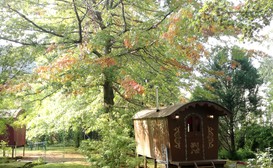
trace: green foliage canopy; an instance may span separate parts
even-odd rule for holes
[[[250,61],[250,55],[241,49],[237,48],[231,48],[233,49],[219,47],[215,49],[215,55],[209,60],[207,65],[204,67],[203,72],[205,72],[201,78],[202,85],[195,90],[193,94],[193,99],[208,99],[220,103],[232,112],[232,115],[223,119],[220,133],[220,137],[223,147],[231,153],[235,153],[236,149],[235,134],[239,129],[238,125],[244,126],[252,122],[251,118],[262,113],[259,109],[261,105],[261,98],[258,93],[260,87],[262,83],[260,76],[256,68],[254,68]]]

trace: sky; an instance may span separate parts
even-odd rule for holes
[[[255,41],[257,42],[252,41],[252,42],[244,40],[244,41],[236,39],[235,37],[225,36],[220,37],[220,39],[210,38],[208,42],[208,45],[217,45],[230,46],[235,45],[246,49],[249,50],[261,51],[261,52],[266,54],[271,57],[273,57],[273,22],[272,20],[269,26],[267,26],[258,32],[257,35],[259,38],[260,36],[262,40],[260,41]],[[257,60],[253,59],[253,63],[256,68],[258,68],[260,65],[260,61],[256,59]]]

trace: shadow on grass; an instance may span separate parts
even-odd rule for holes
[[[89,168],[89,166],[81,165],[82,164],[68,163],[48,163],[36,161],[32,162],[19,162],[14,159],[8,158],[0,158],[0,168]]]
[[[89,166],[80,165],[80,164],[64,163],[47,163],[49,164],[40,165],[33,167],[36,168],[89,168]]]

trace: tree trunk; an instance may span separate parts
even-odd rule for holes
[[[233,156],[236,156],[234,155],[236,152],[235,138],[234,125],[234,119],[232,114],[230,117],[230,124],[229,122],[230,128],[229,126],[230,132],[230,141],[231,143],[230,154],[232,154]]]
[[[111,67],[107,67],[109,68],[104,69],[103,73],[105,78],[103,86],[104,96],[104,102],[105,112],[107,113],[111,112],[114,104],[114,99],[113,82],[113,69]],[[110,38],[106,40],[106,44],[104,50],[104,54],[107,55],[111,53],[111,38]]]
[[[81,127],[78,126],[77,128],[73,133],[75,144],[74,144],[76,148],[79,148],[80,146],[80,144],[83,139],[83,133]]]
[[[112,109],[114,104],[114,95],[112,79],[111,75],[112,76],[110,71],[104,71],[105,80],[103,86],[104,98],[104,102],[105,112],[107,113],[111,112]]]

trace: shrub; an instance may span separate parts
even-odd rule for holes
[[[230,153],[229,151],[225,150],[222,149],[221,151],[220,149],[219,156],[222,159],[239,160],[245,160],[251,158],[255,158],[255,156],[254,152],[249,149],[240,149],[234,153]]]
[[[269,147],[268,149],[267,147],[265,151],[257,151],[259,152],[255,153],[256,157],[253,159],[248,159],[248,167],[253,168],[259,167],[260,168],[270,168],[273,164],[272,165],[273,155],[271,153],[273,150],[273,149]]]
[[[90,140],[82,141],[80,149],[82,153],[86,155],[88,159],[91,163],[92,167],[105,168],[110,168],[125,167],[127,168],[134,167],[138,164],[138,160],[135,156],[135,145],[133,137],[130,137],[131,131],[130,127],[123,122],[122,119],[110,120],[105,117],[98,120],[100,120],[99,129],[100,138],[97,140]]]
[[[233,153],[230,153],[229,151],[222,149],[221,151],[220,149],[219,156],[222,160],[223,159],[238,160],[240,160],[241,159],[237,152]]]
[[[249,149],[239,149],[237,152],[238,157],[239,155],[240,160],[244,160],[252,158],[255,158],[255,153]]]

